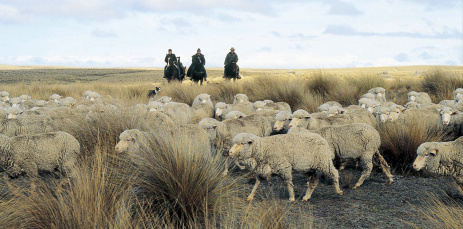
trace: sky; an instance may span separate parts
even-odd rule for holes
[[[32,65],[94,67],[163,67],[166,52],[170,47],[187,67],[191,62],[191,57],[200,47],[206,59],[206,67],[222,67],[226,55],[231,47],[235,47],[241,68],[269,68],[292,69],[422,65],[463,65],[463,0],[269,0],[88,0],[0,0],[0,64],[11,65]]]

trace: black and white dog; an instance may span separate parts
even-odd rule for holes
[[[159,94],[161,91],[161,87],[157,87],[153,90],[149,90],[147,96],[148,98],[152,98]]]

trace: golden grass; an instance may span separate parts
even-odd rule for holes
[[[434,194],[425,194],[422,199],[423,201],[423,205],[411,205],[413,209],[417,212],[417,217],[421,218],[429,225],[433,228],[452,229],[458,229],[463,228],[463,206],[462,204],[447,196],[447,197],[443,199],[439,197]],[[420,228],[412,223],[408,223],[415,228]]]

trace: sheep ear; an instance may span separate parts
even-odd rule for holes
[[[339,112],[339,114],[344,114],[346,111],[347,110],[341,109]]]
[[[453,111],[451,115],[455,115],[459,114],[459,111]]]
[[[247,143],[249,144],[252,144],[253,142],[252,138],[250,141],[249,139]]]
[[[217,125],[213,125],[212,128],[215,129],[219,126]]]
[[[435,156],[437,154],[438,150],[437,149],[435,150],[430,151],[430,155],[433,156]]]

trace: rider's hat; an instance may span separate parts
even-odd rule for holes
[[[172,49],[168,49],[168,51],[172,51]]]
[[[201,49],[199,48],[198,47],[197,52],[201,52]]]
[[[233,51],[236,49],[233,47],[232,46],[230,50]]]

